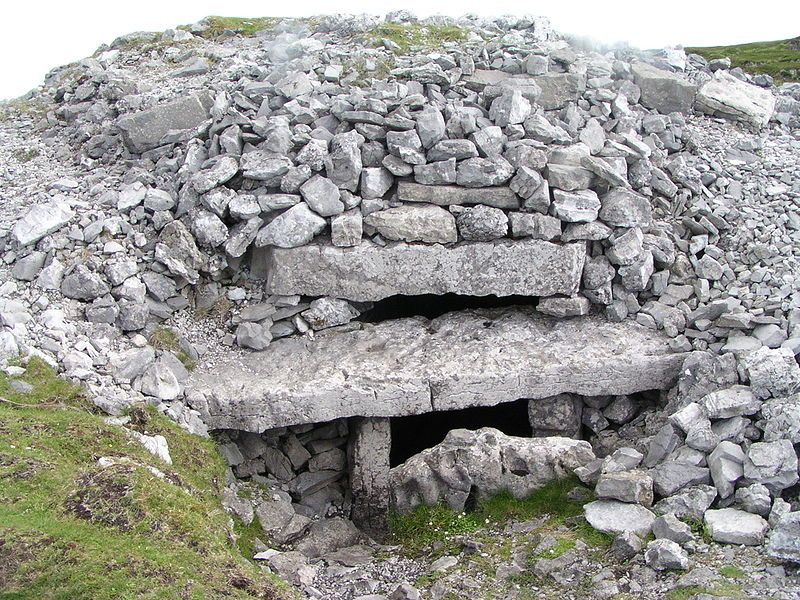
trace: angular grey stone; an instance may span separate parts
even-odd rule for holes
[[[399,207],[382,210],[370,214],[363,220],[366,224],[373,227],[384,237],[389,240],[418,241],[443,244],[457,242],[456,221],[452,214],[442,208],[432,205],[417,206],[413,205],[404,205]]]
[[[390,471],[390,484],[393,508],[405,513],[421,505],[432,506],[445,501],[452,510],[464,510],[468,498],[485,499],[501,491],[508,491],[516,498],[523,498],[535,490],[596,458],[588,442],[563,438],[525,438],[508,436],[495,429],[486,427],[476,430],[456,429],[449,432],[443,442],[414,456]]]
[[[794,444],[800,444],[800,393],[783,398],[768,400],[761,407],[761,419],[756,424],[763,432],[762,441],[775,441],[781,439],[788,439]]]
[[[577,292],[585,258],[584,244],[559,245],[537,240],[499,240],[489,243],[474,243],[454,246],[393,244],[385,248],[366,241],[352,249],[342,249],[320,244],[314,244],[288,250],[271,249],[256,259],[256,270],[268,274],[267,289],[271,293],[288,295],[331,296],[356,301],[372,301],[398,294],[409,295],[455,293],[471,295],[527,295],[531,296],[572,295]]]
[[[776,99],[771,91],[742,81],[722,69],[714,73],[713,78],[704,84],[697,93],[695,107],[698,111],[706,114],[744,122],[763,127],[767,125],[775,109]]]
[[[682,77],[642,62],[638,62],[632,65],[631,70],[634,77],[634,81],[641,89],[641,104],[648,108],[655,109],[665,115],[673,112],[690,113],[694,104],[697,86]]]
[[[549,185],[560,190],[569,191],[578,191],[585,190],[590,191],[588,188],[592,187],[595,177],[593,173],[587,169],[579,166],[560,164],[548,164],[545,173]]]
[[[568,73],[548,73],[540,76],[534,77],[536,83],[541,89],[541,94],[537,99],[537,103],[546,110],[553,110],[563,108],[570,102],[576,102],[586,89],[586,76],[582,74]]]
[[[590,304],[587,298],[580,296],[568,297],[570,298],[550,296],[552,297],[542,298],[537,305],[537,311],[545,314],[562,318],[580,316],[588,314],[590,309]]]
[[[26,246],[37,242],[46,236],[59,230],[73,218],[75,213],[65,201],[55,199],[47,203],[35,205],[28,210],[14,225],[12,232],[13,238],[19,246]]]
[[[527,213],[513,212],[508,214],[512,236],[516,238],[529,237],[536,239],[551,241],[559,239],[562,233],[561,226],[561,221],[557,218],[538,213]]]
[[[772,442],[757,442],[752,444],[748,450],[744,461],[743,468],[744,477],[749,481],[765,485],[775,496],[779,495],[782,490],[792,486],[798,481],[798,459],[791,441],[785,439]]]
[[[692,465],[668,461],[661,464],[651,469],[650,474],[653,480],[654,489],[657,494],[662,497],[666,497],[671,496],[685,488],[698,485],[704,485],[711,482],[710,476],[708,468],[698,467]]]
[[[569,242],[583,240],[595,240],[595,241],[607,239],[612,233],[612,229],[598,220],[590,223],[571,223],[566,225],[561,238],[563,242]]]
[[[748,512],[766,517],[769,516],[772,504],[772,500],[768,488],[760,483],[756,483],[745,487],[738,488],[735,493],[735,499],[737,506]]]
[[[673,424],[667,423],[660,429],[652,439],[650,443],[649,449],[644,461],[645,466],[652,467],[659,463],[676,449],[681,440]]]
[[[416,115],[416,130],[424,148],[427,149],[431,148],[445,136],[445,123],[443,115],[439,109],[431,105],[428,105]]]
[[[645,553],[645,561],[648,566],[658,571],[669,570],[687,570],[689,567],[689,561],[688,554],[674,541],[667,539],[656,539],[648,543]]]
[[[197,240],[200,245],[212,247],[216,247],[224,243],[228,237],[228,229],[222,220],[216,215],[208,211],[200,210],[191,217],[191,229]]]
[[[303,203],[294,206],[278,216],[259,231],[255,239],[255,246],[260,247],[270,245],[282,248],[292,248],[305,245],[312,241],[314,237],[323,230],[326,224],[325,219],[311,210],[307,204]]]
[[[149,310],[147,304],[122,300],[118,303],[119,308],[118,323],[119,327],[125,332],[132,331],[137,331],[145,328],[149,315]]]
[[[338,134],[331,139],[329,153],[326,162],[326,176],[341,189],[357,192],[363,164],[359,145],[363,142],[364,138],[354,130],[349,132]]]
[[[269,326],[265,326],[259,323],[247,322],[239,324],[235,333],[236,343],[241,347],[256,350],[263,350],[268,346],[272,339]]]
[[[239,169],[239,163],[235,158],[228,156],[223,156],[209,169],[205,169],[195,174],[192,178],[192,184],[194,188],[198,193],[203,194],[220,185],[224,184],[235,176]]]
[[[652,252],[649,250],[644,250],[639,258],[633,264],[626,266],[621,266],[618,271],[625,289],[629,291],[642,291],[646,289],[654,270],[654,264]]]
[[[90,301],[109,293],[110,289],[108,285],[99,274],[90,270],[84,264],[79,264],[74,270],[63,279],[61,286],[61,293],[68,298],[86,301]]]
[[[414,178],[417,183],[427,185],[443,185],[455,183],[457,178],[456,169],[456,159],[452,158],[447,160],[432,162],[425,165],[418,165],[413,167]]]
[[[209,93],[205,92],[187,96],[153,108],[118,118],[117,126],[121,132],[123,140],[128,150],[133,153],[139,154],[158,147],[166,134],[172,130],[180,130],[193,129],[201,125],[209,116],[213,101]]]
[[[520,204],[519,199],[509,187],[497,187],[477,189],[462,188],[457,186],[429,186],[400,180],[397,191],[398,199],[405,202],[423,202],[442,206],[480,204],[506,209],[519,209]]]
[[[340,201],[341,194],[338,187],[330,180],[319,175],[315,175],[300,187],[300,192],[303,198],[311,209],[322,217],[326,217],[341,214],[344,210],[344,204]]]
[[[607,224],[617,227],[638,227],[647,228],[652,224],[652,208],[648,199],[641,195],[631,190],[623,188],[613,188],[601,198],[602,207],[599,213],[599,218]]]
[[[737,385],[729,388],[712,392],[701,399],[699,403],[706,416],[712,419],[721,419],[754,414],[760,410],[762,402],[756,398],[748,386]]]
[[[389,507],[390,494],[389,485],[391,436],[390,420],[385,418],[352,419],[351,434],[348,446],[349,464],[349,482],[352,493],[352,510],[351,517],[358,526],[369,531],[384,531]]]
[[[461,160],[476,157],[478,157],[478,151],[474,144],[471,140],[463,139],[453,139],[449,140],[442,140],[436,143],[428,152],[427,157],[429,161],[444,161],[453,158],[457,160]]]
[[[660,500],[652,509],[659,515],[674,514],[677,518],[686,519],[701,520],[705,512],[711,505],[717,497],[717,490],[712,486],[701,485],[685,489],[671,497]]]
[[[720,543],[757,546],[763,543],[769,526],[767,522],[759,516],[740,510],[729,508],[714,510],[707,510],[703,519],[713,540]]]
[[[623,561],[629,560],[636,556],[642,549],[642,539],[634,533],[630,532],[624,532],[615,536],[610,548],[611,555],[618,560]]]
[[[37,276],[41,269],[47,256],[44,252],[38,252],[34,251],[28,255],[17,260],[12,269],[11,274],[15,279],[28,282],[34,280]]]
[[[418,165],[426,163],[425,155],[422,153],[423,147],[421,140],[415,130],[409,130],[407,131],[388,131],[386,137],[387,147],[390,153],[395,156],[412,165]]]
[[[155,258],[166,266],[170,273],[182,277],[192,284],[197,283],[199,276],[199,270],[205,265],[206,259],[196,246],[194,238],[182,222],[177,220],[169,223],[163,228],[155,248]]]
[[[582,405],[579,399],[569,394],[560,394],[551,397],[528,401],[528,418],[536,437],[544,437],[541,432],[545,432],[548,435],[557,435],[568,437],[577,438],[580,432],[581,424],[581,411]]]
[[[630,321],[612,324],[599,317],[582,317],[564,322],[520,309],[451,312],[431,322],[411,318],[365,325],[358,331],[330,333],[313,341],[287,337],[272,342],[265,352],[242,356],[207,371],[198,368],[192,375],[192,387],[208,398],[208,413],[202,417],[213,429],[239,429],[257,431],[288,425],[318,422],[358,415],[390,417],[515,401],[520,398],[544,398],[567,392],[590,396],[629,393],[674,385],[686,354],[672,354],[665,338]],[[495,360],[500,349],[505,361]],[[514,331],[513,342],[507,337]]]
[[[740,446],[728,441],[722,441],[708,457],[707,461],[711,476],[721,498],[725,499],[733,495],[736,482],[743,476],[743,466],[745,459],[745,455]]]
[[[653,480],[646,472],[633,470],[622,472],[614,472],[601,474],[595,489],[595,493],[599,499],[611,499],[623,502],[639,504],[650,507],[653,502]]]
[[[609,238],[610,247],[606,253],[609,261],[616,265],[625,266],[632,265],[642,256],[643,246],[643,234],[640,228],[636,227],[622,231],[618,231]]]
[[[287,173],[293,165],[292,161],[288,157],[263,150],[257,150],[245,153],[241,158],[240,166],[244,176],[249,179],[269,181]]]
[[[462,161],[457,167],[457,185],[472,188],[479,188],[502,185],[514,176],[514,167],[499,155],[491,158],[472,158]]]
[[[682,545],[696,539],[689,525],[681,521],[673,514],[668,513],[657,518],[653,523],[653,533],[656,538],[667,539]]]
[[[470,208],[466,208],[458,214],[456,221],[459,232],[464,239],[470,241],[489,241],[505,236],[508,231],[508,216],[500,209],[483,205],[478,205]]]
[[[592,156],[582,156],[580,160],[580,165],[612,186],[625,188],[629,185],[628,180],[611,167],[606,161],[600,158]]]
[[[331,241],[335,247],[350,247],[355,246],[361,243],[363,231],[363,219],[360,211],[355,209],[336,216],[331,219]]]
[[[506,89],[503,94],[492,102],[489,112],[489,117],[498,127],[505,127],[512,124],[522,124],[531,112],[531,104],[529,100],[523,96],[521,91],[517,89]]]
[[[766,548],[768,555],[774,559],[784,561],[800,564],[800,512],[791,512],[784,516],[775,524]]]
[[[750,386],[756,397],[763,399],[771,396],[778,398],[789,396],[800,392],[800,369],[791,350],[787,348],[773,349],[762,348],[745,354],[740,359],[741,366],[749,380]]]
[[[146,395],[155,397],[161,400],[173,400],[179,397],[183,391],[183,387],[166,361],[159,359],[147,369],[141,378],[141,392]]]
[[[229,231],[229,237],[224,244],[224,249],[227,255],[236,258],[242,256],[250,245],[255,239],[263,224],[263,220],[259,217],[255,217],[243,222],[238,223]]]
[[[575,223],[581,223],[590,222],[596,220],[601,206],[600,200],[595,192],[591,190],[582,190],[575,192],[568,192],[557,189],[553,189],[553,200],[550,209],[553,215],[566,222]]]
[[[311,302],[310,308],[300,313],[313,330],[319,330],[348,323],[361,314],[351,304],[344,300],[322,297]]]
[[[651,511],[641,505],[625,503],[614,500],[598,500],[584,505],[585,518],[593,528],[604,533],[615,535],[626,533],[633,533],[640,537],[645,537],[650,533],[655,516]]]
[[[360,192],[363,199],[367,199],[382,198],[391,188],[394,182],[394,177],[388,170],[382,167],[366,168],[362,171]],[[301,186],[301,194],[303,189]]]

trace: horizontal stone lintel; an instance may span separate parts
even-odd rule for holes
[[[271,294],[288,295],[329,296],[356,301],[375,301],[395,295],[414,295],[451,293],[478,296],[494,295],[499,296],[522,295],[536,297],[574,294],[578,291],[586,255],[585,243],[556,244],[542,240],[526,239],[519,240],[502,239],[489,242],[470,242],[453,245],[392,243],[382,247],[368,240],[353,248],[339,248],[323,241],[288,249],[273,247],[255,250],[252,266],[256,275],[266,277],[266,291]]]
[[[480,406],[491,406],[523,398],[536,399],[563,393],[586,395],[628,394],[651,389],[668,389],[675,384],[687,353],[671,353],[666,336],[630,321],[611,323],[597,315],[561,320],[542,315],[527,307],[451,312],[433,320],[409,318],[362,325],[361,330],[321,332],[316,339],[286,338],[275,341],[268,348],[193,374],[191,386],[205,395],[204,421],[213,429],[240,429],[255,432],[282,426],[327,421],[342,417],[393,417]]]

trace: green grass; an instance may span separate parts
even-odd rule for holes
[[[193,371],[196,367],[196,362],[185,352],[180,347],[180,340],[174,330],[165,326],[159,326],[154,330],[149,339],[150,344],[157,350],[166,350],[173,353],[189,372]]]
[[[456,26],[445,26],[408,24],[384,23],[374,28],[366,34],[367,41],[374,47],[381,47],[384,39],[399,45],[398,53],[405,54],[413,50],[431,50],[438,49],[448,42],[459,42],[467,39],[467,30]]]
[[[228,30],[246,37],[252,37],[264,31],[271,30],[280,22],[280,18],[269,17],[249,18],[233,17],[209,16],[201,21],[207,25],[207,29],[198,35],[202,37],[212,39],[218,37]],[[188,29],[188,26],[182,26],[181,29]]]
[[[786,81],[798,81],[800,77],[800,37],[789,40],[783,40],[714,47],[687,47],[685,52],[698,54],[709,60],[729,57],[733,67],[740,67],[749,73],[764,73],[772,76],[778,83]]]
[[[20,163],[25,163],[29,162],[40,155],[39,151],[35,148],[28,148],[26,149],[19,149],[13,152],[13,157]]]
[[[27,395],[15,392],[4,374],[0,378],[0,450],[0,600],[44,599],[225,598],[289,598],[289,589],[248,561],[237,548],[229,518],[220,505],[219,493],[225,479],[225,465],[212,440],[192,436],[152,409],[137,409],[132,415],[132,427],[149,434],[162,434],[168,439],[173,465],[162,463],[117,427],[107,425],[101,417],[91,411],[79,388],[61,379],[43,362],[32,358],[22,379],[35,387]],[[100,457],[112,457],[114,465],[101,467],[96,463]],[[158,469],[166,476],[162,479],[147,470],[147,465]]]
[[[699,586],[692,586],[684,588],[677,588],[670,591],[665,595],[666,600],[690,600],[700,594],[705,594],[716,597],[721,597],[737,599],[743,599],[747,597],[740,586],[730,583],[719,583],[709,587]]]
[[[732,565],[725,565],[718,570],[718,573],[724,577],[734,579],[742,578],[746,577],[746,573],[740,568]]]

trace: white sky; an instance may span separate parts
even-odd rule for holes
[[[159,31],[179,25],[194,22],[208,15],[241,16],[308,16],[333,12],[382,14],[402,7],[422,17],[432,14],[461,15],[469,12],[484,15],[521,14],[549,16],[557,31],[588,36],[605,43],[626,41],[635,46],[653,48],[668,45],[720,45],[790,38],[800,34],[800,0],[668,0],[656,3],[648,0],[529,1],[499,0],[337,0],[293,0],[288,2],[197,0],[188,1],[162,0],[108,1],[86,0],[30,1],[5,2],[2,11],[5,26],[0,37],[0,99],[18,96],[41,83],[46,72],[52,68],[90,55],[102,43],[109,43],[117,36],[139,30]]]

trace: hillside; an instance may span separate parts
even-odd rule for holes
[[[708,60],[720,59],[726,57],[730,58],[732,67],[739,67],[751,73],[761,73],[769,75],[779,82],[800,81],[800,36],[792,39],[750,43],[726,46],[704,47],[685,47],[686,52],[699,54]]]

